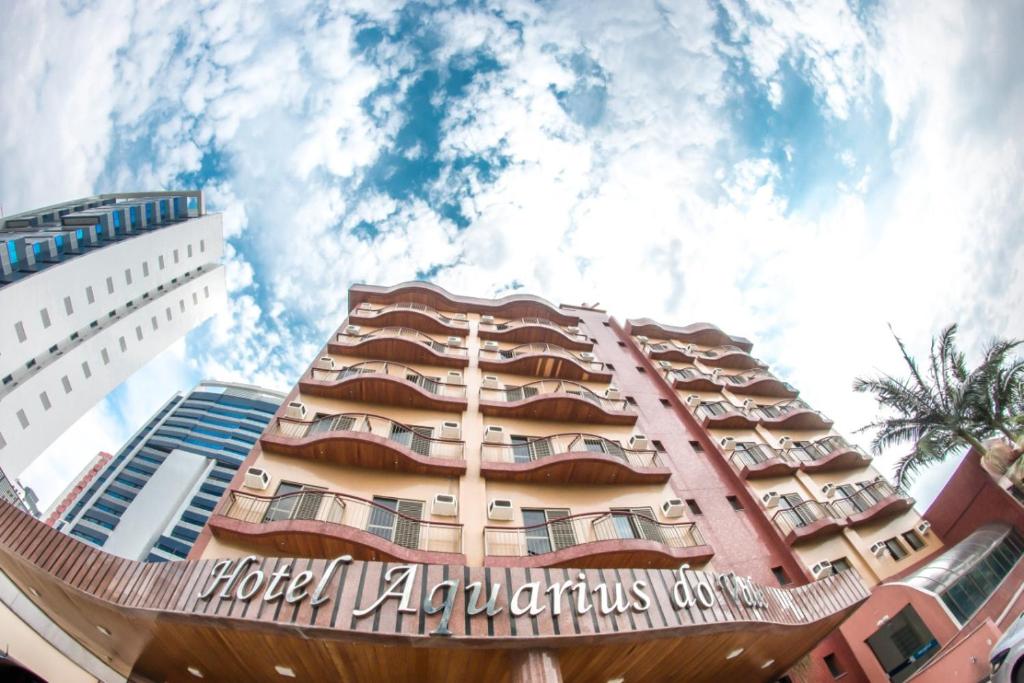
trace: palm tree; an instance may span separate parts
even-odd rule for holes
[[[904,489],[919,471],[944,460],[952,453],[968,447],[986,454],[985,439],[1002,435],[1015,442],[1024,426],[1021,421],[1024,398],[1024,361],[1017,359],[1010,361],[1009,354],[1022,342],[1018,341],[995,340],[990,344],[980,365],[968,371],[964,354],[956,346],[957,325],[953,324],[945,328],[931,344],[928,366],[922,371],[899,337],[893,334],[911,374],[903,379],[885,375],[872,379],[856,378],[853,390],[873,394],[880,405],[892,413],[877,419],[860,430],[877,430],[871,448],[877,455],[888,447],[907,442],[914,444],[911,452],[898,461],[895,472],[896,485]]]

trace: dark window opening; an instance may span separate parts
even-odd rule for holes
[[[790,584],[791,581],[783,567],[777,566],[770,569],[781,587]]]
[[[665,448],[660,440],[652,440],[652,444],[657,452],[665,452]]]
[[[636,371],[641,374],[645,374],[646,370],[641,366],[636,366]]]
[[[694,515],[702,515],[702,511],[695,499],[686,499],[686,503],[690,511]]]
[[[629,405],[635,406],[638,404],[637,403],[634,397],[628,396],[624,398]]]
[[[671,404],[669,400],[664,398],[660,398],[659,400],[663,407],[667,408],[671,408]]]
[[[726,496],[727,500],[733,509],[737,511],[745,510],[742,503],[737,496],[731,495]]]
[[[698,453],[703,453],[704,450],[701,444],[697,441],[692,440],[688,443],[694,451]]]
[[[845,671],[842,667],[838,659],[834,653],[826,654],[823,659],[832,677],[837,679],[844,675]]]

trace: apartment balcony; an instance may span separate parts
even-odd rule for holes
[[[749,443],[737,444],[735,449],[729,457],[730,462],[743,479],[751,479],[775,477],[790,474],[798,469],[799,463],[789,456],[786,451],[775,449],[763,444]]]
[[[814,410],[799,398],[781,403],[770,405],[763,405],[757,404],[749,406],[746,411],[750,416],[766,427],[777,429],[808,430],[822,430],[831,428],[833,422],[821,413]]]
[[[565,422],[581,422],[612,425],[630,425],[636,422],[637,416],[624,400],[606,398],[595,393],[586,386],[563,380],[543,380],[519,386],[506,388],[481,388],[480,393],[480,410],[483,415],[510,418]]]
[[[723,345],[733,345],[748,351],[752,348],[751,342],[741,337],[729,335],[713,324],[707,323],[696,323],[685,326],[675,326],[665,325],[649,319],[644,318],[627,321],[627,333],[636,336],[644,336],[712,347]]]
[[[772,516],[773,521],[786,541],[790,545],[839,533],[843,526],[843,521],[835,516],[831,507],[813,500],[809,500],[789,508],[777,510]]]
[[[582,381],[611,382],[612,376],[603,363],[588,355],[576,354],[562,347],[543,343],[531,343],[504,350],[482,348],[479,352],[479,367],[485,371],[495,371],[530,376]]]
[[[642,514],[630,511],[614,511],[572,515],[529,527],[510,527],[488,526],[484,528],[485,566],[523,567],[624,568],[677,568],[682,562],[699,565],[711,559],[715,551],[705,542],[695,523],[666,524]]]
[[[588,337],[580,332],[578,327],[564,326],[543,318],[522,318],[501,323],[480,321],[478,328],[478,334],[481,339],[509,342],[530,343],[548,343],[568,349],[582,351],[591,351],[593,344]]]
[[[580,433],[568,433],[529,439],[523,443],[509,444],[483,443],[481,449],[481,474],[485,479],[537,483],[564,484],[639,484],[664,483],[672,474],[655,450],[637,450],[625,448],[617,441],[596,435]]]
[[[798,392],[792,385],[777,378],[762,369],[735,375],[721,375],[717,377],[718,383],[734,394],[741,395],[747,395],[766,396],[778,398],[797,398]]]
[[[726,401],[714,401],[712,402],[701,402],[693,408],[695,415],[705,428],[751,429],[757,425],[757,418],[741,407],[732,404]]]
[[[469,326],[464,314],[454,317],[447,316],[429,306],[410,302],[402,302],[388,305],[376,306],[369,303],[362,303],[350,312],[350,320],[356,324],[362,322],[375,327],[404,327],[449,336],[467,336]]]
[[[913,507],[915,500],[901,493],[885,480],[878,480],[862,488],[852,495],[834,500],[830,504],[835,516],[845,519],[848,526],[855,527],[872,522],[884,520],[901,515]]]
[[[219,511],[208,522],[214,537],[257,550],[263,555],[292,557],[331,558],[347,554],[358,560],[436,564],[464,564],[462,524],[427,521],[405,515],[382,505],[350,495],[323,491],[301,491],[274,497],[261,496],[232,490]]]
[[[432,428],[406,425],[384,417],[361,413],[348,413],[328,416],[309,421],[280,417],[270,424],[260,439],[261,446],[267,451],[356,467],[443,476],[460,476],[467,470],[464,455],[464,441],[434,438]]]
[[[461,344],[443,343],[417,330],[404,327],[389,327],[376,329],[364,334],[354,331],[350,334],[341,332],[328,346],[329,353],[377,359],[386,359],[399,362],[417,363],[436,366],[462,368],[468,366],[469,361],[467,351]]]
[[[381,361],[368,361],[344,368],[332,369],[313,368],[299,383],[303,393],[331,398],[400,407],[463,413],[467,406],[466,387],[461,382],[455,383],[446,378],[429,377],[404,364]]]
[[[872,458],[856,445],[851,445],[842,436],[834,435],[812,442],[793,446],[787,451],[791,456],[799,461],[801,469],[810,472],[820,472],[839,471],[862,468],[870,464]]]
[[[697,352],[692,344],[683,344],[670,339],[669,341],[654,343],[643,343],[642,350],[653,360],[658,360],[691,362],[695,360],[699,357]]]
[[[685,389],[703,391],[719,391],[721,388],[714,376],[703,372],[695,368],[684,368],[680,369],[665,369],[664,375],[672,387],[676,389]]]
[[[705,365],[713,367],[745,370],[760,369],[767,367],[761,361],[753,357],[746,351],[736,346],[726,345],[711,349],[696,351],[695,356]]]

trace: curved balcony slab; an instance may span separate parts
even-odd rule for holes
[[[453,412],[463,412],[467,407],[467,398],[442,396],[429,392],[418,384],[404,378],[386,374],[367,373],[354,374],[339,380],[327,380],[304,377],[300,382],[300,388],[303,393],[330,398],[401,407]]]
[[[350,344],[331,341],[328,345],[328,352],[334,354],[375,359],[387,359],[393,361],[422,364],[443,367],[464,368],[469,365],[468,355],[456,355],[438,352],[421,342],[411,338],[396,336],[375,336],[366,338],[352,338],[361,340]]]
[[[702,374],[695,374],[689,377],[684,377],[677,373],[673,373],[669,375],[673,388],[703,391],[719,391],[722,387],[709,376]]]
[[[480,412],[484,415],[511,418],[563,422],[578,422],[613,425],[631,425],[637,422],[637,414],[631,411],[607,409],[577,395],[565,392],[540,394],[517,401],[490,401],[481,399],[479,405]]]
[[[693,362],[698,356],[695,352],[691,353],[677,347],[665,345],[658,349],[649,347],[647,352],[650,359],[657,361],[661,360],[683,362]]]
[[[674,548],[655,541],[643,539],[611,539],[590,542],[539,555],[525,556],[485,556],[484,566],[495,567],[537,567],[605,568],[609,567],[628,568],[678,568],[680,564],[687,563],[696,568],[710,560],[714,555],[714,549],[707,544],[682,548]]]
[[[765,367],[763,363],[742,350],[736,350],[734,351],[727,351],[714,356],[709,356],[702,352],[697,352],[696,356],[703,365],[721,368],[747,370],[752,369],[756,369]]]
[[[701,422],[703,427],[708,428],[747,429],[752,429],[757,425],[757,420],[748,415],[737,410],[718,415],[705,414],[701,416]]]
[[[481,357],[479,363],[480,370],[502,372],[526,376],[585,381],[610,382],[612,378],[611,372],[593,370],[585,367],[577,361],[558,354],[540,352],[518,355],[512,358],[500,360]]]
[[[436,309],[487,314],[508,318],[543,318],[565,325],[574,325],[580,320],[577,316],[567,313],[542,298],[530,295],[511,295],[495,299],[486,299],[455,295],[432,283],[416,281],[411,281],[388,287],[361,284],[350,287],[348,297],[350,306],[355,307],[364,302],[376,304],[388,304],[406,302],[422,304]]]
[[[465,562],[465,554],[411,549],[361,529],[315,520],[284,520],[269,522],[249,522],[215,513],[207,522],[215,537],[259,550],[265,555],[306,557],[328,559],[348,554],[359,560],[437,564],[457,564]]]
[[[790,546],[803,542],[813,540],[840,533],[844,525],[843,521],[830,517],[825,517],[809,523],[804,526],[793,528],[784,536],[786,541]]]
[[[743,464],[739,471],[741,478],[745,479],[750,479],[769,478],[791,474],[799,468],[791,462],[779,456],[776,456],[761,462],[752,464]]]
[[[646,484],[667,482],[671,475],[671,469],[662,466],[641,468],[633,466],[621,459],[612,455],[585,451],[575,451],[551,455],[527,462],[518,463],[481,461],[481,474],[486,479],[521,482],[559,484]]]
[[[750,352],[753,343],[742,337],[728,335],[715,325],[708,323],[695,323],[685,326],[674,326],[664,325],[647,318],[627,320],[626,332],[632,335],[645,335],[652,338],[661,339],[673,339],[687,343],[694,343],[704,346],[712,346],[733,345]]]
[[[722,386],[734,394],[745,395],[767,396],[781,398],[796,398],[799,392],[790,384],[772,376],[761,376],[752,378],[743,384],[724,383]]]
[[[527,343],[547,343],[571,350],[582,351],[591,351],[594,343],[582,335],[571,335],[558,328],[540,323],[522,323],[503,330],[497,329],[498,325],[489,325],[481,324],[477,332],[480,339],[504,342]]]
[[[460,476],[466,472],[466,461],[462,458],[439,458],[422,455],[397,442],[379,435],[361,431],[346,431],[339,430],[314,433],[299,437],[264,432],[260,439],[261,446],[267,451],[363,468],[398,471],[440,476]]]
[[[355,308],[350,315],[351,321],[356,324],[367,324],[379,327],[403,327],[448,336],[466,336],[468,332],[468,326],[464,321],[461,325],[440,318],[438,312],[408,308],[388,308],[379,311]]]
[[[812,409],[799,408],[775,417],[760,416],[757,421],[768,429],[806,430],[825,430],[831,428],[833,424],[832,420]]]
[[[832,451],[823,457],[813,460],[801,462],[800,468],[808,472],[822,472],[839,471],[851,469],[859,469],[871,463],[871,458],[852,446],[843,446]]]
[[[846,519],[846,524],[851,527],[858,527],[873,522],[889,519],[903,514],[912,508],[914,504],[914,499],[898,493],[894,493],[880,500],[864,511],[849,515]]]

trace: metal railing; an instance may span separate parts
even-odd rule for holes
[[[350,495],[318,490],[305,490],[272,497],[259,496],[232,490],[229,501],[222,514],[227,517],[249,523],[262,524],[290,520],[312,520],[366,531],[388,542],[413,550],[452,553],[463,553],[463,528],[461,524],[428,521],[406,515],[377,503]]]
[[[814,410],[810,406],[800,399],[792,399],[787,401],[775,404],[759,404],[755,405],[747,411],[751,415],[763,419],[776,419],[797,411],[810,411]]]
[[[526,326],[543,326],[557,331],[575,341],[582,342],[588,342],[589,340],[586,335],[576,332],[570,332],[566,327],[542,318],[531,318],[527,317],[498,323],[487,323],[481,322],[479,325],[480,330],[487,331],[504,332]]]
[[[519,386],[499,389],[495,388],[480,388],[480,399],[485,401],[502,402],[515,402],[534,397],[555,394],[566,394],[571,395],[594,404],[606,410],[619,411],[629,411],[629,404],[624,400],[611,399],[600,396],[584,385],[564,380],[542,380]]]
[[[850,444],[842,436],[832,435],[818,440],[801,445],[793,445],[786,451],[795,458],[803,462],[813,462],[824,458],[839,450],[855,450],[866,460],[870,457],[858,446]]]
[[[726,401],[714,401],[710,402],[702,402],[694,409],[698,418],[709,418],[721,416],[733,413],[744,415],[746,414],[742,407],[734,405]]]
[[[890,484],[884,480],[879,480],[863,486],[853,494],[831,501],[830,506],[837,517],[846,517],[867,511],[886,498],[896,495],[902,495]]]
[[[782,533],[786,535],[793,531],[807,526],[823,519],[835,519],[836,517],[831,507],[816,501],[808,500],[788,508],[780,509],[772,516],[773,521]]]
[[[332,370],[316,368],[311,369],[311,379],[326,381],[341,381],[354,377],[370,375],[396,377],[411,382],[429,393],[442,397],[457,398],[464,398],[466,394],[466,387],[462,384],[455,384],[436,378],[426,376],[407,365],[397,363],[381,361],[369,361],[346,367]]]
[[[360,344],[370,339],[385,338],[405,338],[421,343],[437,353],[459,357],[467,357],[467,349],[461,346],[451,346],[437,341],[431,337],[415,329],[402,327],[384,327],[362,335],[351,335],[343,333],[336,334],[336,344],[351,346]]]
[[[706,373],[696,368],[681,368],[677,369],[665,369],[666,378],[670,381],[680,380],[683,381],[693,379],[706,379],[712,382],[717,382],[717,378],[712,374]]]
[[[619,459],[628,465],[638,469],[663,467],[661,459],[656,450],[636,450],[625,448],[618,441],[597,435],[584,433],[567,433],[533,438],[521,443],[505,444],[483,443],[481,447],[481,459],[486,462],[517,463],[532,462],[563,453],[598,453]]]
[[[423,456],[442,459],[455,460],[464,458],[464,442],[459,440],[439,439],[432,436],[433,428],[403,424],[386,417],[362,413],[346,413],[322,417],[311,421],[307,421],[284,417],[277,418],[268,429],[268,434],[296,438],[341,431],[367,433],[381,437]]]
[[[498,350],[480,349],[479,356],[481,360],[502,361],[510,360],[517,357],[538,354],[559,356],[568,359],[585,368],[595,372],[604,371],[605,363],[595,360],[588,360],[560,346],[544,343],[530,343],[517,346],[510,349]]]
[[[779,459],[791,465],[797,465],[796,461],[790,457],[786,451],[775,449],[767,445],[750,442],[740,442],[730,457],[730,462],[740,470],[744,467],[755,466],[773,459]]]
[[[446,316],[434,308],[422,304],[407,302],[402,302],[376,308],[359,306],[349,314],[354,317],[372,318],[395,311],[408,310],[420,312],[430,316],[443,323],[454,327],[467,328],[468,324],[467,320],[462,318]]]
[[[654,541],[669,548],[678,549],[705,545],[705,541],[695,523],[690,522],[675,524],[662,523],[649,516],[631,511],[607,511],[566,516],[528,527],[508,527],[488,526],[484,528],[484,551],[487,556],[525,557],[542,555],[568,548],[606,540],[627,540],[634,539]]]

